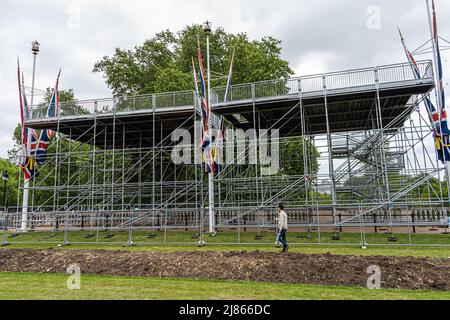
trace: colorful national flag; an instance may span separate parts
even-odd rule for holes
[[[194,84],[196,96],[199,96],[198,82],[197,77],[197,73],[196,71],[194,59],[192,58],[193,73],[194,79]]]
[[[21,118],[22,148],[22,158],[20,162],[20,165],[24,172],[25,180],[28,181],[32,179],[35,175],[35,160],[31,153],[33,145],[36,140],[36,134],[35,130],[30,129],[25,126],[25,120],[28,120],[30,112],[26,97],[23,76],[21,81],[20,65],[18,60],[18,85],[19,91],[20,113]],[[28,140],[29,132],[31,137],[30,146],[31,144],[31,150],[28,150]]]
[[[35,160],[33,156],[25,156],[25,160],[24,161],[21,165],[21,167],[24,173],[25,179],[27,181],[28,181],[36,177],[37,175],[36,168],[36,164]]]
[[[23,73],[22,76],[22,87],[23,105],[23,109],[24,119],[26,120],[30,119],[30,110],[25,92],[24,77]],[[31,142],[30,147],[31,145],[30,153],[32,154],[36,151],[38,133],[35,129],[25,128],[27,140],[28,138],[28,132],[31,132]],[[28,147],[27,143],[24,147],[26,151]]]
[[[430,100],[429,96],[424,96],[423,98],[428,114],[431,123],[435,134],[440,136],[440,127],[439,116],[438,111],[435,106]],[[412,71],[416,79],[421,79],[422,77],[419,67],[414,57],[407,47],[406,42],[399,28],[399,30],[401,39],[405,52],[407,59],[411,66]]]
[[[39,138],[36,143],[36,145],[34,149],[34,153],[36,160],[38,164],[43,164],[47,158],[47,154],[51,139],[52,139],[55,133],[53,130],[47,129],[43,129],[40,134]],[[58,113],[59,103],[59,80],[61,71],[60,69],[56,82],[55,87],[53,91],[47,111],[46,117],[48,118],[56,117]]]
[[[228,97],[230,92],[232,79],[234,70],[234,59],[235,53],[233,52],[231,61],[230,66],[229,73],[228,77],[227,82],[225,93],[224,102],[226,102],[228,101]]]
[[[449,137],[450,132],[447,123],[447,117],[445,107],[441,110],[437,109],[428,96],[424,96],[423,99],[433,130],[436,147],[437,152],[439,160],[443,162],[450,161],[450,153],[448,149],[448,145]],[[401,40],[408,60],[411,65],[412,70],[414,75],[417,79],[421,79],[422,75],[419,68],[417,63],[413,55],[406,46],[406,42],[399,28]],[[437,45],[438,53],[440,48]],[[434,28],[436,35],[436,28]],[[436,22],[433,23],[436,25]],[[437,38],[436,36],[433,37]]]
[[[200,83],[202,103],[202,127],[203,131],[202,144],[203,156],[202,158],[205,164],[205,172],[209,173],[213,173],[215,168],[214,167],[213,148],[212,139],[210,135],[209,127],[210,113],[210,107],[208,101],[208,94],[206,85],[205,74],[203,65],[203,61],[200,46],[200,40],[198,39],[198,56],[200,72]]]
[[[218,135],[215,147],[214,154],[215,166],[216,172],[221,172],[223,163],[223,153],[219,152],[219,150],[223,150],[225,137],[225,130],[226,130],[224,117],[220,117],[220,126]],[[227,82],[224,99],[224,103],[228,101],[232,80],[234,68],[234,53],[233,51]]]
[[[445,100],[445,93],[443,83],[443,70],[439,42],[438,30],[437,17],[434,0],[432,0],[433,28],[433,40],[436,50],[437,61],[437,65],[438,73],[437,71],[438,83],[437,82],[438,90],[438,114],[434,115],[433,121],[437,119],[440,123],[440,127],[436,139],[436,145],[437,147],[439,160],[444,163],[450,160],[450,149],[449,151],[450,143],[449,145],[450,137],[449,139],[450,131],[448,127]],[[439,120],[439,114],[441,115]]]

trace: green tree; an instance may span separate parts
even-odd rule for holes
[[[103,73],[107,84],[115,96],[125,96],[187,90],[193,90],[192,59],[197,63],[198,50],[197,45],[199,39],[203,56],[206,57],[206,37],[201,25],[191,25],[176,33],[167,30],[163,31],[131,50],[117,49],[113,55],[104,57],[94,65],[93,73]],[[285,79],[294,74],[288,62],[281,57],[281,41],[271,37],[265,37],[260,40],[250,40],[246,33],[233,34],[227,32],[222,28],[217,28],[210,34],[210,52],[212,72],[211,83],[213,87],[224,86],[227,80],[231,57],[235,54],[233,80],[234,84],[255,82],[264,80],[279,79]],[[314,175],[318,172],[319,166],[318,159],[319,153],[312,143],[298,139],[289,139],[282,147],[284,153],[283,174],[290,175],[304,175],[303,148],[303,143],[306,143],[306,148],[311,158],[310,169],[310,174]],[[282,82],[280,90],[285,89]]]
[[[436,178],[431,178],[428,183],[429,184],[424,184],[416,188],[411,192],[411,196],[416,199],[420,199],[424,201],[430,200],[433,201],[437,201],[441,199],[441,188],[442,190],[442,199],[446,199],[448,196],[448,189],[446,181],[440,181]],[[411,179],[412,181],[415,179]]]
[[[95,64],[93,72],[103,72],[107,85],[112,89],[114,96],[119,96],[188,90],[193,90],[192,69],[192,58],[197,56],[197,36],[200,40],[202,52],[205,56],[205,35],[200,25],[191,25],[176,33],[167,30],[160,33],[131,50],[117,49],[112,57],[106,56]],[[245,83],[271,79],[287,78],[294,73],[287,62],[281,58],[281,41],[270,37],[251,41],[245,33],[235,34],[228,33],[222,28],[218,28],[211,33],[210,40],[211,62],[213,74],[212,85],[217,86],[226,84],[226,76],[228,72],[231,56],[235,52],[234,76],[233,83]]]
[[[284,141],[280,144],[283,161],[283,174],[288,175],[303,175],[305,172],[304,168],[305,162],[304,164],[303,146],[305,143],[305,149],[307,153],[308,162],[308,175],[316,175],[319,169],[319,164],[318,159],[320,156],[320,152],[314,146],[310,140],[303,139],[297,138],[289,138]]]
[[[17,164],[13,163],[8,160],[0,158],[0,175],[5,171],[8,173],[9,179],[7,182],[7,207],[13,207],[17,205],[18,189],[19,170],[21,170]],[[4,194],[4,187],[3,180],[1,180],[1,185],[0,208],[4,206],[3,200]]]

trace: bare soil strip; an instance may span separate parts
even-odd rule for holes
[[[69,265],[78,264],[83,274],[125,276],[161,277],[250,281],[265,282],[365,287],[369,276],[367,272],[368,267],[374,265],[379,266],[381,270],[381,288],[387,288],[444,291],[450,291],[450,259],[376,256],[372,257],[331,255],[332,254],[318,255],[292,254],[286,255],[274,253],[250,252],[235,252],[231,253],[207,252],[154,253],[148,252],[51,250],[15,249],[0,250],[0,272],[64,273]]]

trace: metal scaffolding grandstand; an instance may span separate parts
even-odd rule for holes
[[[291,228],[306,230],[325,228],[336,231],[340,228],[381,227],[396,228],[418,226],[448,226],[448,188],[444,183],[445,167],[437,161],[429,120],[421,101],[434,90],[433,70],[431,61],[418,62],[422,78],[417,80],[408,63],[231,86],[227,103],[218,98],[224,96],[225,88],[214,88],[212,111],[216,117],[224,117],[228,128],[247,130],[279,129],[280,171],[273,175],[264,175],[264,165],[259,160],[254,164],[238,164],[240,159],[247,156],[251,148],[261,149],[261,135],[256,134],[232,160],[228,159],[214,179],[216,229],[223,230],[249,228],[275,228],[276,205],[281,201],[286,205]],[[200,164],[175,164],[170,160],[174,146],[178,144],[171,136],[175,129],[185,129],[196,137],[196,123],[200,121],[198,99],[193,91],[61,103],[57,117],[47,118],[41,108],[35,108],[26,124],[29,128],[55,130],[58,135],[44,165],[38,168],[40,175],[31,182],[30,193],[29,229],[126,230],[196,230],[200,235],[207,229],[208,181]],[[9,226],[14,229],[20,226],[21,213],[10,212]],[[294,157],[288,143],[297,143],[299,158]],[[193,140],[188,147],[193,154],[198,144]],[[320,152],[317,169],[315,148]],[[236,147],[225,142],[225,148]]]

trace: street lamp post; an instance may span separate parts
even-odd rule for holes
[[[40,43],[37,41],[33,41],[32,44],[32,52],[34,57],[33,64],[33,70],[32,85],[31,102],[31,106],[33,106],[34,100],[34,94],[35,80],[36,58],[38,54],[40,51]]]
[[[21,227],[21,232],[27,232],[28,213],[28,209],[29,191],[30,180],[26,180],[24,176],[25,181],[24,181],[23,204],[22,212]],[[32,81],[31,102],[31,106],[35,105],[34,104],[34,98],[35,78],[36,62],[36,58],[40,50],[40,45],[38,41],[33,41],[31,50],[34,57],[33,60],[33,72]],[[27,141],[26,156],[29,157],[31,156],[31,130],[28,130]]]
[[[207,74],[208,79],[207,84],[208,88],[207,93],[208,91],[208,105],[209,109],[208,116],[209,114],[208,125],[208,135],[210,138],[212,143],[211,113],[211,76],[210,53],[210,44],[209,37],[212,31],[211,25],[212,26],[211,22],[206,21],[203,26],[203,30],[206,34],[207,50]],[[213,171],[208,173],[209,207],[209,233],[213,236],[215,235],[215,231],[214,200],[214,175]]]
[[[3,202],[4,210],[3,229],[3,241],[1,245],[2,246],[7,246],[8,244],[7,240],[6,242],[7,222],[7,183],[9,179],[9,176],[7,171],[3,171],[2,175],[2,179],[4,183],[4,195]]]
[[[9,179],[9,176],[7,171],[3,171],[2,175],[2,179],[4,183],[4,191],[3,204],[4,210],[6,213],[7,203],[7,183]]]

